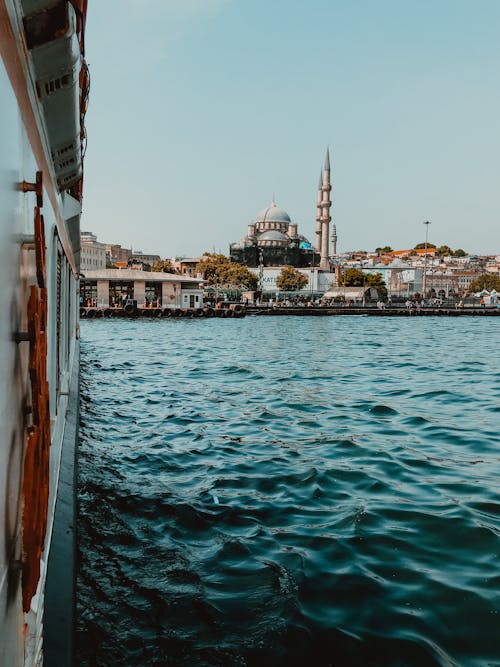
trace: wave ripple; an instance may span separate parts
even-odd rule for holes
[[[422,318],[417,321],[362,318],[282,318],[278,328],[272,318],[247,318],[243,320],[82,321],[82,400],[79,486],[78,663],[81,667],[164,665],[198,667],[281,665],[404,667],[460,665],[474,667],[500,666],[500,455],[498,429],[500,394],[496,320]]]

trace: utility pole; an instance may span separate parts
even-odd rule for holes
[[[426,274],[427,268],[427,257],[428,235],[428,229],[431,222],[429,221],[424,221],[424,225],[426,226],[425,243],[424,267],[423,276],[423,281],[422,285],[423,297],[425,300],[426,296],[427,278]]]

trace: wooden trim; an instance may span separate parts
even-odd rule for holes
[[[47,157],[37,121],[28,92],[29,85],[27,56],[25,52],[21,53],[13,29],[6,4],[6,0],[0,0],[0,55],[2,59],[18,103],[19,111],[39,170],[45,173],[44,185],[52,205],[60,238],[69,262],[76,276],[76,266],[71,245],[64,221],[61,214],[58,199],[59,195],[53,181],[53,168]]]

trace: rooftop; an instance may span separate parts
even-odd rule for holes
[[[153,272],[131,269],[104,269],[95,271],[86,271],[82,274],[86,280],[110,280],[125,281],[129,280],[142,281],[175,282],[198,284],[201,282],[200,279],[188,277],[183,275],[172,274],[163,272]]]

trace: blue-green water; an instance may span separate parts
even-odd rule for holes
[[[100,320],[82,323],[82,417],[79,483],[79,555],[78,664],[82,666],[159,665],[202,667],[273,665],[409,667],[439,665],[500,666],[500,332],[497,318],[247,318],[240,320]]]

